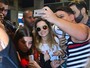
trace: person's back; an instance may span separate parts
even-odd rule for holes
[[[1,31],[0,36],[0,68],[20,68],[20,66],[17,56],[16,51],[14,47],[12,42],[9,37],[5,31],[5,29],[0,22],[0,33]],[[2,27],[3,27],[3,28],[2,29]]]
[[[8,9],[9,9],[9,7],[7,1],[3,2],[3,1],[0,1],[0,20],[2,24],[3,24],[8,35],[11,36],[11,38],[13,38],[13,36],[17,28],[12,23],[10,20],[7,19],[8,17],[7,17]],[[7,17],[7,18],[6,18]]]
[[[9,40],[9,42],[6,48],[0,52],[0,68],[20,68],[20,63],[19,63],[16,51],[11,40]],[[2,43],[3,43],[3,42],[2,41]]]

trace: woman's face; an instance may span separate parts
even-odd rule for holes
[[[26,52],[31,48],[32,44],[32,37],[24,37],[21,39],[19,39],[18,43],[18,47],[22,52]]]
[[[36,28],[38,32],[38,34],[42,37],[46,37],[47,36],[49,32],[48,25],[43,21],[39,21],[36,26],[38,27]]]

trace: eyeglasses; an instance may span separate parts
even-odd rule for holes
[[[42,28],[45,30],[48,28],[47,24],[46,26],[45,24]],[[38,32],[42,30],[41,29],[40,27],[37,27],[37,30]]]

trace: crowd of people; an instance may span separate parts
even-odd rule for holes
[[[15,27],[11,22],[5,18],[7,16],[8,10],[8,4],[3,2],[4,1],[0,1],[0,68],[89,68],[90,66],[90,19],[88,15],[88,10],[85,2],[83,1],[74,1],[70,3],[66,6],[58,6],[54,12],[47,6],[43,7],[42,9],[44,10],[42,15],[39,17],[34,18],[33,16],[33,12],[32,11],[28,9],[23,12],[23,17],[22,19],[24,23],[24,26]]]

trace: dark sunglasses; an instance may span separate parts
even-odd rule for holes
[[[47,24],[46,26],[45,24],[42,28],[45,30],[48,28]],[[39,27],[37,27],[37,31],[41,31],[41,28]]]

